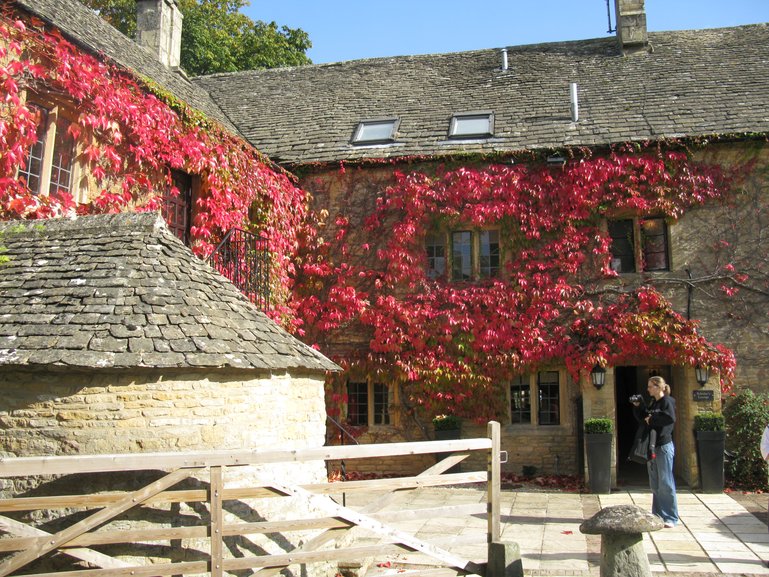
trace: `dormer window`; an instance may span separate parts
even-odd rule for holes
[[[352,139],[352,143],[357,145],[382,144],[394,142],[399,122],[399,118],[387,118],[383,119],[364,120],[359,123],[355,131]]]
[[[458,139],[481,138],[486,138],[493,135],[494,125],[494,116],[492,112],[486,111],[476,111],[478,112],[457,113],[452,116],[449,129],[449,138]]]

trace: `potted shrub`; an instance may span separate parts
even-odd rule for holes
[[[611,493],[611,465],[613,430],[613,421],[608,418],[589,418],[584,421],[585,443],[588,467],[589,486],[591,493]]]
[[[700,488],[703,493],[721,493],[724,487],[725,422],[722,414],[711,412],[706,412],[695,415],[694,420],[694,426],[697,448]]]
[[[435,440],[452,440],[461,438],[461,419],[454,415],[444,415],[436,415],[432,420],[434,431],[434,436]],[[456,465],[447,470],[448,473],[457,473],[462,471],[460,465]],[[436,453],[436,461],[440,461],[452,453]]]

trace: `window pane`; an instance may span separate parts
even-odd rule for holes
[[[491,114],[479,114],[475,115],[456,115],[452,117],[449,137],[477,137],[490,136],[492,132],[491,121]]]
[[[431,278],[436,278],[445,274],[446,260],[446,256],[445,235],[428,235],[425,242],[427,257],[427,275]]]
[[[491,278],[499,276],[500,253],[499,246],[499,235],[498,231],[481,231],[480,236],[480,274],[481,278]]]
[[[468,280],[472,278],[472,234],[468,231],[460,231],[452,233],[452,280]]]
[[[560,424],[560,399],[559,372],[555,371],[538,372],[538,381],[539,425],[556,425]]]
[[[172,171],[172,179],[173,185],[179,191],[177,196],[172,195],[170,187],[165,190],[163,196],[163,203],[161,207],[161,213],[169,228],[175,235],[187,245],[189,245],[189,241],[190,223],[192,215],[192,180],[189,174],[179,171]]]
[[[510,388],[511,396],[511,423],[520,423],[531,424],[531,403],[530,388],[528,382],[528,377],[518,376],[513,381]]]
[[[347,420],[349,424],[359,426],[368,426],[368,387],[366,382],[348,382],[347,386],[348,400],[348,405]]]
[[[611,267],[615,272],[622,273],[636,272],[635,262],[633,232],[634,228],[632,219],[626,219],[624,220],[616,220],[608,222],[608,230],[612,241],[611,246]]]
[[[45,136],[48,117],[48,112],[44,109],[34,105],[30,105],[29,108],[31,112],[37,116],[37,128],[36,132],[37,140],[31,147],[25,166],[19,170],[19,178],[24,180],[30,190],[34,194],[39,194],[40,190],[43,162],[45,143]]]
[[[74,140],[68,132],[70,121],[60,117],[57,121],[51,169],[51,177],[49,189],[49,194],[54,195],[60,192],[70,192],[71,188],[71,176],[74,158],[75,144]]]
[[[353,142],[358,143],[385,142],[392,141],[394,137],[395,126],[397,121],[393,119],[381,121],[364,121],[359,124],[354,137]]]
[[[376,383],[378,384],[374,384],[374,425],[386,425],[390,423],[389,412],[389,398],[387,385]]]
[[[661,218],[655,218],[642,221],[641,228],[643,243],[644,270],[652,271],[659,270],[668,270],[669,268],[667,245],[667,228],[665,220]]]

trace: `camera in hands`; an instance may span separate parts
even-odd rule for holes
[[[636,394],[629,397],[629,402],[632,403],[638,403],[643,404],[643,399],[642,395],[638,394]]]

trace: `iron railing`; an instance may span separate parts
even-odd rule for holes
[[[208,259],[210,265],[228,279],[256,305],[262,312],[267,312],[270,307],[270,257],[266,238],[238,228],[230,229],[223,239],[216,247]]]

